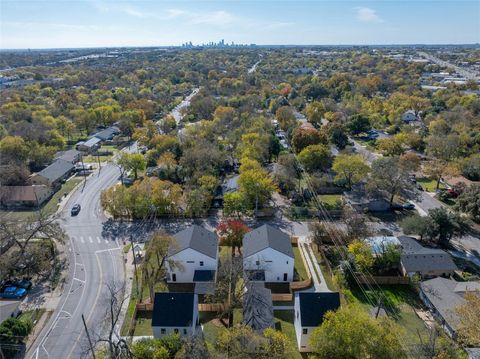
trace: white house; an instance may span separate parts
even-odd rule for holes
[[[269,225],[263,225],[246,234],[243,239],[243,265],[244,271],[248,278],[253,281],[276,282],[289,282],[293,281],[294,269],[294,255],[289,235]]]
[[[300,292],[295,295],[294,306],[295,315],[294,324],[299,352],[310,352],[311,350],[309,343],[311,333],[316,328],[322,324],[325,314],[329,311],[336,311],[340,306],[340,297],[338,292]]]
[[[189,283],[211,281],[215,281],[218,262],[218,239],[217,235],[197,225],[192,226],[174,235],[175,243],[170,249],[167,259],[167,269],[168,273],[167,278],[167,282]]]
[[[152,318],[152,327],[154,338],[161,338],[172,333],[177,333],[183,336],[191,336],[196,334],[199,327],[198,314],[198,296],[193,293],[179,293],[164,292],[160,293],[155,293],[154,304]]]

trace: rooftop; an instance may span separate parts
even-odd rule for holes
[[[336,311],[340,306],[340,296],[338,292],[299,292],[299,297],[300,315],[301,325],[304,327],[316,327],[322,324],[325,314],[329,311]]]
[[[73,170],[74,167],[72,163],[61,159],[58,159],[38,173],[37,174],[46,178],[51,182],[53,182],[64,176],[64,175]]]
[[[180,252],[188,248],[190,248],[198,252],[215,259],[217,258],[218,246],[218,238],[216,234],[205,229],[197,225],[193,225],[175,234],[176,245],[168,251],[170,256]]]
[[[173,293],[164,292],[160,293],[155,293],[154,304],[152,318],[152,327],[188,327],[192,325],[194,313],[195,294],[191,293]]]
[[[245,258],[263,250],[267,248],[272,248],[294,259],[293,251],[289,235],[272,226],[266,224],[257,228],[246,234],[243,239],[243,253]]]

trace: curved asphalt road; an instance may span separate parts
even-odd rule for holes
[[[106,220],[100,205],[100,194],[102,190],[112,185],[118,181],[119,173],[118,168],[111,164],[106,164],[100,171],[95,173],[88,178],[85,187],[81,186],[71,197],[64,209],[59,216],[59,221],[69,237],[68,249],[69,259],[69,274],[58,306],[51,318],[28,353],[26,358],[41,358],[64,359],[85,357],[85,353],[88,348],[88,343],[80,315],[84,315],[91,335],[96,336],[104,329],[103,325],[108,307],[107,300],[107,284],[114,281],[120,285],[124,280],[124,269],[120,239],[102,238],[102,225]],[[79,203],[82,207],[80,213],[73,217],[69,214],[73,203]]]

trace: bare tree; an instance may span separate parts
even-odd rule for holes
[[[125,281],[120,284],[113,282],[106,284],[108,292],[106,299],[107,303],[107,309],[105,314],[104,321],[106,328],[102,328],[103,331],[95,333],[93,347],[96,348],[100,345],[104,344],[106,346],[108,355],[110,359],[124,358],[128,359],[133,358],[128,342],[120,336],[119,330],[122,307],[129,297],[125,294]]]
[[[8,251],[8,255],[4,255],[1,261],[1,269],[2,277],[14,274],[23,274],[34,272],[38,275],[46,269],[45,273],[51,273],[51,261],[56,261],[58,256],[56,245],[64,242],[65,234],[59,224],[55,222],[54,218],[46,216],[43,212],[39,211],[37,216],[30,216],[22,220],[16,220],[0,219],[0,249],[2,254]],[[45,263],[49,264],[45,268]]]

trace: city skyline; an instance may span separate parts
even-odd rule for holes
[[[480,42],[480,4],[474,1],[340,1],[303,1],[299,2],[285,1],[182,1],[178,2],[126,1],[6,1],[1,2],[0,49],[17,48],[133,47],[138,46],[179,46],[185,43],[201,44],[224,39],[227,43],[269,45],[377,45],[400,44],[475,44]]]

